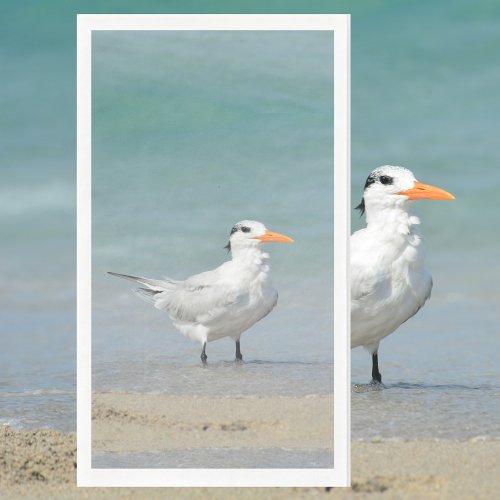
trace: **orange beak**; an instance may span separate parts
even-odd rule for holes
[[[414,187],[408,190],[398,192],[395,194],[407,196],[410,200],[421,199],[448,200],[452,200],[456,198],[453,195],[446,191],[437,187],[432,186],[428,185],[415,181]]]
[[[254,238],[257,239],[263,242],[292,242],[295,241],[291,238],[285,235],[276,232],[272,232],[268,230],[266,230],[264,234],[260,236]]]

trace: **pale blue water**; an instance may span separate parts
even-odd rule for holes
[[[225,448],[202,448],[200,449],[172,450],[137,454],[122,453],[118,454],[97,453],[93,455],[92,464],[93,468],[126,468],[132,465],[137,468],[223,468],[236,462],[242,468],[333,468],[333,458],[330,450],[303,449],[298,450],[274,448],[255,449]]]
[[[105,166],[95,188],[106,222],[95,233],[95,286],[101,300],[94,313],[103,328],[95,334],[95,388],[142,390],[146,387],[175,392],[175,369],[188,376],[190,392],[209,389],[197,383],[199,349],[170,328],[168,319],[131,295],[127,282],[103,278],[108,266],[117,271],[182,277],[220,264],[229,228],[237,220],[250,216],[294,237],[297,243],[270,247],[274,280],[281,293],[279,308],[243,337],[244,373],[251,384],[226,383],[221,389],[233,393],[284,392],[293,386],[304,393],[327,392],[332,355],[329,350],[331,315],[321,300],[332,282],[316,279],[330,250],[323,194],[328,190],[324,172],[328,154],[322,77],[329,69],[301,56],[294,44],[295,64],[284,73],[284,61],[272,57],[280,45],[270,44],[256,67],[251,50],[231,64],[220,53],[218,73],[200,53],[200,46],[192,42],[189,51],[198,63],[184,65],[171,54],[167,62],[192,75],[190,85],[161,79],[167,63],[151,67],[145,59],[120,57],[102,76],[101,117],[94,124],[101,136],[94,161]],[[500,186],[498,132],[500,67],[495,63],[500,46],[498,3],[491,1],[448,1],[381,2],[365,7],[357,6],[352,21],[352,152],[353,206],[358,202],[367,173],[382,163],[401,164],[413,170],[419,180],[445,188],[457,196],[455,202],[420,202],[422,228],[435,285],[432,298],[420,313],[381,345],[380,360],[386,391],[352,394],[353,438],[383,438],[499,436],[499,281],[498,193]],[[0,188],[1,342],[0,420],[21,427],[47,426],[64,430],[75,429],[75,173],[74,6],[23,2],[2,7],[2,72],[0,138],[2,181]],[[209,345],[210,377],[232,373],[233,344],[223,341]],[[362,384],[370,379],[370,359],[362,350],[354,350],[353,381]],[[276,70],[279,77],[259,86],[252,77]],[[304,11],[314,3],[289,2],[281,10]],[[97,12],[104,7],[88,2],[81,9]],[[331,2],[317,2],[319,12],[331,10]],[[250,78],[237,87],[235,79],[242,71]],[[163,112],[175,95],[175,114]],[[200,72],[217,86],[202,85]],[[353,231],[362,225],[353,212]],[[196,100],[189,100],[193,87],[199,89]],[[223,107],[220,95],[236,105]],[[119,113],[110,105],[125,101]],[[135,80],[124,78],[135,67]],[[113,180],[113,193],[102,191]],[[124,3],[123,11],[138,10]],[[148,54],[159,49],[151,42]],[[138,193],[150,191],[147,201]],[[111,76],[123,82],[114,86]],[[255,11],[266,9],[256,2]]]

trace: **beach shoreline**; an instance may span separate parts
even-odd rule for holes
[[[497,458],[500,453],[500,439],[475,439],[463,441],[414,440],[410,441],[353,441],[352,446],[352,487],[347,489],[305,488],[247,488],[238,490],[238,498],[253,499],[261,498],[263,494],[273,499],[323,497],[327,498],[444,498],[463,499],[470,498],[485,499],[494,498],[500,487]],[[2,429],[0,444],[0,490],[3,498],[121,498],[125,495],[135,498],[198,498],[227,499],[236,497],[234,490],[226,488],[112,488],[76,488],[76,436],[46,429],[26,430],[15,430],[5,425]]]

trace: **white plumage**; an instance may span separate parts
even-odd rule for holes
[[[268,254],[262,251],[262,244],[269,241],[292,242],[291,238],[278,233],[270,232],[261,222],[245,220],[238,223],[232,228],[227,248],[231,251],[232,259],[213,270],[194,275],[183,281],[172,280],[168,278],[158,280],[113,273],[109,274],[137,282],[144,286],[133,291],[140,297],[156,307],[167,311],[175,327],[190,339],[201,343],[203,347],[201,358],[205,364],[207,357],[205,352],[206,343],[225,337],[232,337],[236,343],[236,358],[241,360],[240,341],[241,334],[269,313],[276,306],[278,294],[272,285],[269,273]]]
[[[434,199],[454,199],[452,195],[438,188],[417,182],[412,172],[402,167],[385,166],[374,170],[367,179],[362,202],[357,208],[366,213],[367,227],[354,233],[351,238],[351,347],[364,346],[372,355],[372,382],[381,383],[381,377],[378,367],[378,350],[380,341],[393,332],[419,310],[430,296],[432,287],[432,279],[424,266],[424,252],[418,227],[420,219],[411,213],[411,200],[427,198]]]

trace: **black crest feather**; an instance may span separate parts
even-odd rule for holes
[[[360,211],[360,216],[362,216],[365,212],[365,202],[363,197],[361,201],[355,208],[355,209]]]
[[[365,190],[371,185],[376,182],[377,178],[377,174],[376,176],[373,172],[367,177],[364,187],[364,191]],[[360,211],[360,216],[362,216],[365,212],[365,204],[364,197],[363,197],[360,203],[354,208]]]

